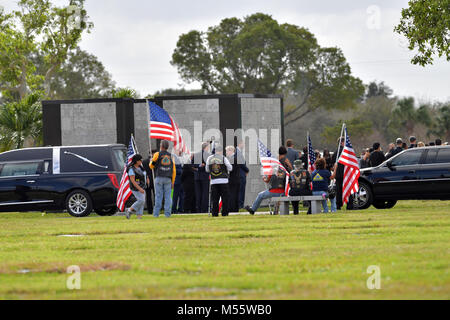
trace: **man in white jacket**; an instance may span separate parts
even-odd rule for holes
[[[212,211],[212,216],[217,217],[219,213],[219,204],[221,198],[223,205],[222,210],[222,216],[228,216],[229,210],[229,188],[228,183],[229,174],[233,169],[233,168],[228,159],[223,155],[223,151],[222,146],[216,145],[212,155],[208,157],[205,168],[206,172],[210,173],[211,179],[211,189]]]

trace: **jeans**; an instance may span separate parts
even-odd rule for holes
[[[158,218],[162,205],[162,201],[164,198],[164,212],[166,217],[171,217],[172,200],[171,196],[172,186],[172,181],[170,178],[162,177],[156,177],[154,185],[155,185],[155,206],[153,212],[153,216]]]
[[[133,194],[137,201],[132,204],[131,208],[138,216],[142,216],[143,214],[144,206],[145,208],[146,195],[145,193],[141,193],[138,191],[132,191]]]
[[[284,193],[273,193],[268,190],[265,191],[261,192],[260,192],[257,197],[255,201],[252,206],[252,210],[255,211],[258,209],[261,203],[264,199],[267,199],[275,197],[280,197],[284,196]]]
[[[335,212],[337,211],[336,202],[336,197],[332,199],[330,199],[331,205],[331,212]],[[327,199],[323,199],[325,200],[322,200],[322,204],[324,211],[324,213],[328,213],[328,206]],[[325,194],[327,198],[328,196],[328,192],[322,191],[312,191],[313,195],[318,196],[316,195],[322,196],[320,195]]]

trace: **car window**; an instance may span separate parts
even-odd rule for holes
[[[99,172],[113,170],[113,167],[111,158],[109,148],[101,146],[103,147],[62,147],[60,153],[60,173],[75,172]]]
[[[126,150],[124,149],[113,149],[113,156],[116,166],[120,171],[125,166],[126,152]]]
[[[437,154],[438,153],[438,149],[429,149],[428,152],[425,162],[425,164],[431,164],[435,163]]]
[[[450,163],[450,148],[446,148],[444,149],[440,149],[437,156],[435,163]]]
[[[421,158],[423,150],[413,150],[415,151],[405,152],[392,159],[391,164],[395,166],[416,165],[417,163],[418,165]]]
[[[34,175],[39,174],[39,167],[41,163],[39,162],[30,162],[28,163],[7,163],[3,165],[0,175],[1,177],[20,176]]]

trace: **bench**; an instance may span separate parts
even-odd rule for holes
[[[321,213],[322,204],[322,200],[323,200],[322,196],[290,196],[288,197],[276,197],[272,198],[273,203],[274,202],[281,202],[280,207],[280,215],[289,215],[289,205],[291,201],[310,201],[311,203],[311,213],[314,214]]]

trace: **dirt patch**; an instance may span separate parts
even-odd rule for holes
[[[81,237],[86,236],[105,235],[117,235],[136,234],[148,234],[148,232],[132,231],[123,231],[111,232],[109,231],[105,232],[99,231],[96,231],[92,232],[87,232],[82,234],[80,233],[75,233],[63,234],[59,233],[57,234],[53,234],[50,236],[63,237]]]
[[[6,266],[0,268],[0,274],[17,274],[50,273],[56,273],[61,274],[67,272],[67,269],[70,265],[58,263],[54,264],[27,264],[12,266]],[[96,272],[100,271],[121,270],[127,270],[131,269],[131,266],[120,262],[97,262],[99,263],[83,264],[78,265],[81,272]]]

